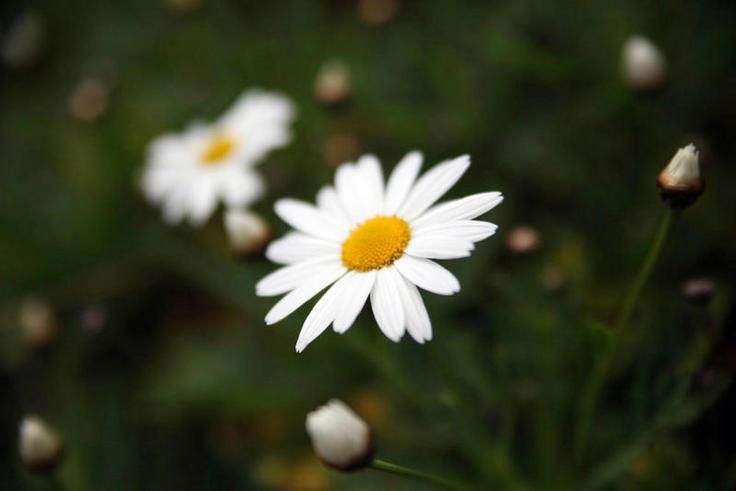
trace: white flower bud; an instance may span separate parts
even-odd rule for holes
[[[700,175],[699,162],[699,155],[694,145],[690,144],[683,148],[679,149],[668,165],[662,170],[658,176],[657,182],[662,191],[662,197],[674,207],[683,207],[687,206],[696,200],[704,190],[704,182]]]
[[[318,101],[326,105],[337,105],[346,101],[350,98],[351,92],[351,79],[348,67],[343,63],[339,61],[328,61],[320,69],[316,77],[314,89],[315,95]]]
[[[243,255],[248,255],[257,253],[263,250],[270,237],[270,228],[263,218],[256,214],[246,210],[232,209],[225,212],[224,217],[224,225],[230,246],[235,253]]]
[[[370,427],[346,405],[341,400],[333,399],[327,404],[308,414],[306,420],[306,429],[312,441],[313,447],[318,457],[327,465],[343,471],[355,470],[364,467],[370,463],[373,457],[373,439]]]
[[[667,75],[667,62],[660,50],[647,38],[639,35],[635,35],[628,38],[622,49],[621,67],[623,79],[631,88],[639,90],[650,90],[661,86]]]
[[[31,348],[36,349],[40,349],[46,347],[53,339],[57,330],[57,325],[52,307],[45,300],[38,298],[27,298],[20,304],[18,312],[18,323],[20,327],[21,336],[24,343]]]
[[[19,428],[19,450],[20,456],[23,462],[30,470],[38,472],[44,472],[52,470],[58,463],[62,452],[62,441],[59,435],[37,416],[27,416],[21,422]]]

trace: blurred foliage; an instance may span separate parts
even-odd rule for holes
[[[395,16],[377,25],[362,20],[354,0],[309,1],[165,0],[20,2],[7,0],[0,5],[0,34],[7,33],[21,12],[34,11],[44,26],[41,49],[31,64],[2,67],[0,87],[0,489],[46,489],[47,483],[22,471],[17,455],[17,423],[22,414],[41,413],[64,434],[68,451],[58,477],[69,490],[196,489],[374,490],[427,488],[374,472],[340,475],[324,470],[312,455],[303,427],[304,414],[331,397],[342,397],[373,423],[381,457],[496,489],[728,489],[736,485],[733,411],[736,391],[727,389],[736,362],[732,286],[736,261],[733,193],[736,177],[736,4],[730,1],[586,2],[398,0]],[[256,86],[282,91],[294,99],[300,109],[292,145],[271,155],[262,166],[270,194],[256,206],[279,234],[288,229],[272,213],[273,200],[285,194],[310,200],[333,173],[325,148],[335,135],[348,136],[351,146],[379,155],[387,171],[410,149],[423,149],[429,163],[467,152],[475,162],[450,196],[501,189],[507,200],[489,216],[501,229],[470,258],[448,265],[464,285],[461,294],[447,298],[424,295],[434,326],[435,340],[422,347],[407,339],[395,346],[380,334],[367,311],[344,337],[327,332],[299,356],[292,349],[307,307],[270,329],[261,321],[272,301],[254,297],[254,282],[275,268],[261,257],[239,260],[228,252],[219,215],[202,230],[164,227],[157,210],[145,203],[136,186],[147,142],[162,132],[181,129],[192,119],[217,117],[244,88]],[[609,327],[663,211],[653,179],[677,148],[692,141],[700,148],[708,188],[704,197],[680,217],[634,320],[636,335],[606,389],[584,461],[576,462],[570,450],[580,389],[595,360],[608,348]],[[622,83],[619,70],[620,47],[629,34],[649,35],[669,58],[669,82],[654,93],[634,93]],[[16,312],[28,295],[44,297],[54,307],[58,332],[46,348],[31,349],[19,331]],[[352,74],[352,100],[338,108],[325,108],[313,99],[314,76],[328,60],[342,60]],[[713,278],[718,292],[708,307],[692,305],[682,299],[681,283],[695,275]],[[530,224],[541,234],[540,248],[527,254],[514,254],[506,245],[509,231],[519,224]],[[81,81],[94,79],[105,88],[82,113],[72,100]]]

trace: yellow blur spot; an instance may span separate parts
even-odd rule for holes
[[[211,138],[207,146],[201,155],[201,160],[204,165],[208,166],[215,165],[232,153],[236,146],[236,141],[232,138],[226,135],[218,134]]]

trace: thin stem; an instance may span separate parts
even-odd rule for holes
[[[370,468],[379,471],[411,478],[430,483],[443,488],[458,491],[463,491],[466,489],[458,484],[433,475],[378,459],[374,459],[370,464]]]
[[[668,208],[659,225],[647,255],[638,272],[628,292],[613,330],[612,335],[612,344],[607,352],[598,358],[589,376],[583,389],[580,404],[578,426],[574,446],[576,463],[582,463],[589,432],[592,425],[601,391],[609,373],[610,369],[617,357],[630,328],[630,321],[644,287],[647,282],[660,255],[672,224],[675,212]]]
[[[669,207],[664,216],[660,222],[656,235],[648,253],[627,296],[616,323],[614,333],[619,340],[621,339],[621,334],[628,329],[630,319],[637,304],[643,288],[651,274],[660,254],[672,224],[675,212]]]

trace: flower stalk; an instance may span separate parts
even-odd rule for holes
[[[576,462],[580,464],[585,453],[588,437],[594,418],[603,385],[606,381],[614,362],[619,355],[621,348],[628,336],[631,318],[640,298],[642,292],[656,264],[672,225],[676,211],[672,208],[667,208],[665,214],[661,220],[649,250],[627,294],[612,333],[612,345],[606,353],[598,359],[583,389],[580,405],[576,437],[574,443],[574,454]]]

